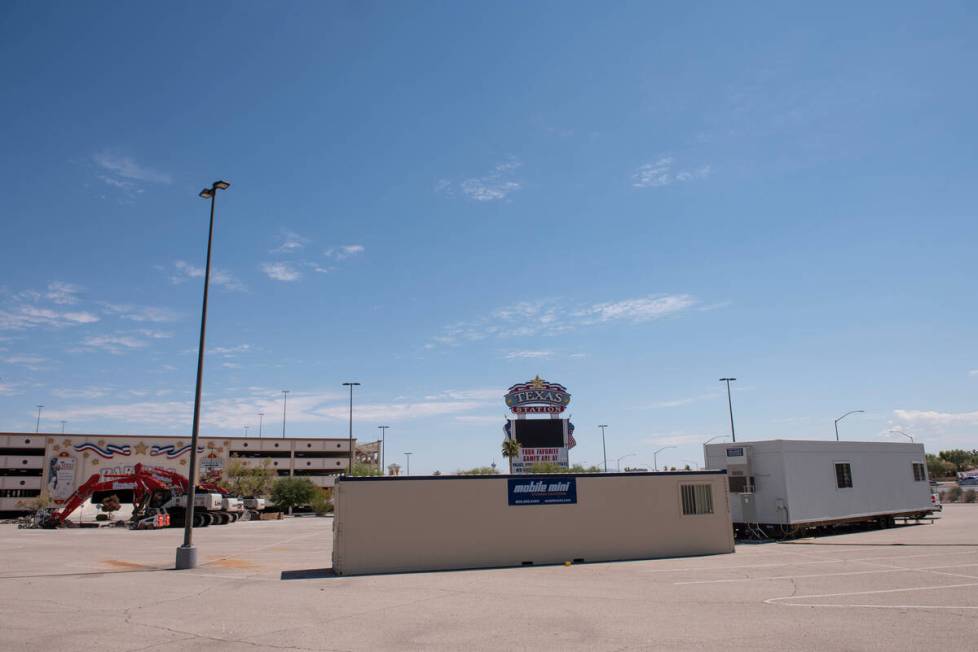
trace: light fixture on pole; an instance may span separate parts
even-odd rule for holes
[[[911,442],[915,442],[913,436],[901,430],[897,429],[890,429],[889,432],[901,435],[907,437]]]
[[[349,441],[349,464],[348,473],[352,475],[354,466],[354,451],[352,425],[353,419],[353,388],[361,384],[358,382],[345,382],[341,385],[349,387],[349,429],[348,433]]]
[[[37,415],[36,420],[35,433],[39,433],[39,425],[42,408],[46,406],[39,404],[36,406],[37,410]]]
[[[726,383],[728,398],[728,404],[730,423],[732,441],[735,443],[736,441],[732,408],[732,404],[730,384],[731,382],[736,381],[736,378],[729,377],[719,379],[720,381]]]
[[[410,477],[410,456],[414,453],[410,452],[405,452],[404,454],[406,458],[406,475]]]
[[[259,431],[258,435],[260,440],[262,438],[263,420],[264,412],[260,412],[256,415],[259,416]]]
[[[283,398],[283,411],[282,434],[282,438],[285,438],[286,430],[286,424],[287,402],[287,396],[291,390],[282,390]]]
[[[617,458],[617,471],[621,473],[621,460],[622,460],[628,457],[635,456],[636,454],[637,453],[632,453],[623,456],[619,458]]]
[[[653,463],[654,471],[658,471],[657,462],[657,454],[667,449],[672,449],[677,447],[670,445],[671,446],[666,446],[654,451],[653,456]]]
[[[186,496],[186,506],[184,516],[184,537],[183,544],[177,548],[176,559],[176,569],[188,569],[196,567],[197,559],[197,552],[192,543],[194,507],[197,478],[197,451],[199,434],[203,368],[209,284],[216,198],[217,191],[229,189],[230,184],[225,181],[215,181],[210,188],[206,188],[200,192],[200,197],[211,200],[210,216],[202,307],[193,420],[192,429],[190,459],[188,473],[188,488]]]
[[[382,430],[382,435],[380,454],[380,465],[381,475],[385,475],[385,468],[384,466],[385,460],[384,456],[385,452],[385,440],[386,430],[390,427],[386,425],[382,425],[377,428]]]
[[[846,417],[852,414],[859,413],[863,413],[865,410],[853,410],[846,413],[834,420],[834,423],[836,440],[839,441],[838,423]]]
[[[606,423],[598,426],[601,429],[602,435],[603,459],[604,471],[607,473],[607,457],[606,450],[605,429],[608,427]]]

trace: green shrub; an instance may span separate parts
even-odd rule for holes
[[[946,492],[947,501],[952,503],[960,500],[962,493],[961,487],[953,486]]]
[[[271,494],[271,500],[278,509],[296,508],[310,504],[319,490],[308,478],[288,477],[283,477],[278,479],[272,487]]]
[[[318,515],[322,516],[332,512],[333,510],[333,505],[328,499],[327,494],[325,491],[317,489],[314,493],[312,498],[309,503],[310,508]]]
[[[455,475],[495,475],[499,474],[499,471],[493,467],[489,466],[480,467],[464,470],[457,470]]]
[[[963,493],[963,502],[968,503],[976,503],[976,491],[973,489],[969,489]]]

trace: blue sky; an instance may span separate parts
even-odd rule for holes
[[[701,441],[728,432],[726,399],[718,377],[735,375],[734,410],[740,438],[831,437],[834,417],[863,408],[840,425],[846,439],[880,440],[893,427],[910,432],[931,449],[978,445],[976,143],[978,12],[971,3],[684,6],[647,3],[316,3],[52,4],[5,2],[0,9],[0,180],[0,429],[33,430],[36,404],[44,404],[41,430],[78,432],[186,434],[190,426],[208,206],[196,193],[217,177],[233,185],[219,197],[205,375],[204,432],[254,435],[263,410],[266,434],[281,433],[281,389],[290,389],[288,434],[336,436],[346,433],[345,380],[357,380],[355,434],[367,440],[388,424],[388,462],[412,450],[412,471],[450,470],[498,461],[507,386],[539,375],[568,386],[578,444],[571,461],[600,462],[599,423],[608,423],[608,457],[637,454],[622,464],[650,466],[653,449],[669,445],[659,464],[701,460]]]

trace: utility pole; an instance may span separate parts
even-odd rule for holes
[[[36,422],[35,433],[39,433],[39,425],[42,408],[46,406],[40,404],[36,406],[37,408],[37,413]]]
[[[410,452],[405,452],[404,454],[406,458],[406,475],[410,477],[410,456],[414,453]]]
[[[597,426],[601,429],[602,435],[603,458],[604,472],[607,473],[607,456],[606,452],[605,429],[608,427],[607,424]]]
[[[258,435],[260,440],[262,438],[262,434],[263,420],[264,412],[260,412],[258,413],[259,419],[259,431]]]
[[[60,421],[61,427],[61,434],[65,434],[65,427],[67,422],[66,420],[62,420]]]
[[[732,441],[735,443],[736,439],[734,426],[734,422],[732,410],[732,403],[730,386],[730,382],[736,381],[736,378],[721,378],[720,381],[726,383],[728,398],[728,403]]]

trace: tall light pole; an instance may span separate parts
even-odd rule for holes
[[[859,413],[863,413],[865,410],[854,410],[846,413],[834,420],[834,423],[836,439],[838,442],[839,440],[838,422],[842,420],[846,417],[852,414]]]
[[[654,451],[653,458],[653,466],[655,471],[658,471],[657,462],[657,455],[664,450],[674,448],[677,446],[673,446],[669,445],[671,446],[666,446]]]
[[[414,453],[410,452],[405,452],[404,454],[406,458],[406,475],[410,477],[410,456]]]
[[[914,442],[914,440],[913,436],[900,430],[896,429],[892,429],[888,432],[899,434],[906,437],[912,442]]]
[[[628,457],[634,456],[637,454],[635,453],[630,453],[632,454],[627,454],[619,458],[617,458],[617,471],[620,472],[621,470],[621,460],[622,460]]]
[[[348,433],[349,441],[349,466],[348,473],[352,475],[354,464],[354,451],[352,425],[353,419],[353,388],[361,384],[358,382],[343,382],[343,386],[349,386],[349,429]]]
[[[287,399],[287,396],[290,392],[290,390],[282,390],[283,398],[283,411],[282,434],[282,438],[285,438],[286,428]]]
[[[250,427],[249,425],[245,425],[244,427],[243,425],[244,431],[244,435],[246,439],[248,436],[248,432]]]
[[[385,448],[385,440],[386,430],[390,427],[385,425],[377,426],[382,432],[381,449],[380,453],[381,453],[380,463],[381,467],[381,475],[385,474],[384,458]]]
[[[197,566],[197,552],[192,543],[195,494],[197,479],[197,451],[199,436],[200,414],[202,391],[202,383],[207,310],[215,209],[217,191],[229,189],[230,184],[225,181],[215,181],[212,186],[201,191],[200,197],[211,200],[209,230],[202,307],[193,420],[191,442],[191,451],[188,475],[188,485],[183,544],[176,550],[176,569],[189,569]]]
[[[37,410],[36,425],[35,429],[35,433],[39,433],[39,425],[42,408],[46,406],[39,404],[36,406]]]
[[[726,383],[728,398],[728,404],[730,423],[732,441],[735,443],[736,441],[732,408],[732,403],[730,386],[730,382],[736,381],[736,378],[732,378],[731,377],[718,379],[721,381]]]
[[[260,440],[262,438],[263,420],[264,412],[260,412],[258,413],[259,419],[259,431],[258,435]]]
[[[65,432],[65,427],[67,422],[66,420],[62,420],[60,421],[61,425],[61,434],[64,434]]]
[[[601,429],[602,435],[602,442],[604,463],[604,472],[607,473],[607,457],[606,450],[605,433],[605,429],[608,427],[607,424],[597,426]]]

